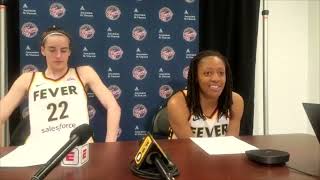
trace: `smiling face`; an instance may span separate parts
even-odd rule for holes
[[[198,71],[197,76],[200,92],[200,97],[218,99],[222,92],[225,86],[226,80],[226,71],[224,62],[219,57],[215,56],[208,56],[201,59],[198,65]]]
[[[67,69],[68,67],[68,60],[71,53],[69,45],[70,45],[70,43],[69,38],[61,34],[53,34],[47,36],[42,46],[41,47],[41,51],[42,55],[46,58],[47,66],[48,68],[53,70],[56,71],[63,71]]]

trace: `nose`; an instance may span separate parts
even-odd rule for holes
[[[61,51],[58,50],[56,53],[56,57],[59,58],[61,57]]]
[[[219,77],[218,73],[214,72],[216,73],[214,73],[211,75],[211,79],[210,80],[215,82],[219,81],[220,77]]]

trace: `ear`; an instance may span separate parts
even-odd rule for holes
[[[45,55],[45,50],[44,46],[41,46],[41,53],[44,57]]]

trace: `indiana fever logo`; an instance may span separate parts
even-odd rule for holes
[[[133,109],[133,116],[140,119],[140,118],[144,118],[146,116],[147,112],[147,108],[142,104],[138,104],[134,106]]]
[[[35,66],[31,64],[27,64],[29,65],[25,65],[22,70],[22,73],[31,72],[37,72],[38,70],[39,69]]]
[[[31,22],[26,22],[28,23],[24,23],[21,28],[21,31],[22,35],[23,35],[28,38],[32,38],[36,36],[38,32],[38,28],[35,24]]]
[[[95,33],[95,29],[90,25],[89,24],[86,24],[82,25],[79,29],[79,36],[83,38],[84,39],[89,39],[93,38]]]
[[[147,70],[142,66],[136,66],[132,71],[132,73],[133,77],[137,80],[142,80],[146,77],[147,73]]]
[[[184,68],[183,71],[183,77],[186,79],[188,79],[189,66],[188,66]]]
[[[106,17],[110,20],[115,20],[119,19],[120,15],[121,15],[121,11],[120,10],[117,6],[111,5],[112,6],[108,6],[106,9],[105,13]]]
[[[173,91],[173,89],[168,85],[162,85],[159,89],[159,93],[160,97],[164,98],[165,99],[166,99],[172,95]]]
[[[137,26],[133,28],[132,32],[132,36],[135,40],[140,41],[144,40],[147,35],[147,32],[144,27],[140,26]]]
[[[173,12],[168,7],[164,7],[160,9],[159,12],[159,19],[164,22],[168,22],[172,19],[173,15]]]
[[[96,113],[96,109],[91,105],[88,105],[87,109],[88,107],[89,120],[90,118],[90,120],[94,118]]]
[[[162,48],[161,51],[161,58],[166,61],[169,61],[173,59],[175,55],[175,51],[170,46],[166,46]]]
[[[189,42],[194,41],[196,39],[197,35],[197,33],[193,28],[189,27],[185,29],[184,28],[183,35],[184,40],[188,41]]]
[[[66,11],[66,10],[62,4],[60,3],[55,3],[51,4],[51,5],[49,9],[50,15],[55,18],[60,18],[64,16]]]
[[[110,85],[108,88],[111,92],[115,98],[116,99],[118,99],[121,95],[122,92],[120,88],[116,85]]]
[[[108,57],[112,59],[113,60],[118,60],[122,57],[123,53],[123,51],[120,47],[115,45],[116,46],[111,46],[108,50]]]

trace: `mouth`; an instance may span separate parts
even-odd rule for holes
[[[65,61],[53,61],[56,63],[63,63]]]
[[[211,85],[210,84],[209,89],[214,91],[218,91],[222,88],[220,86],[216,85]]]

